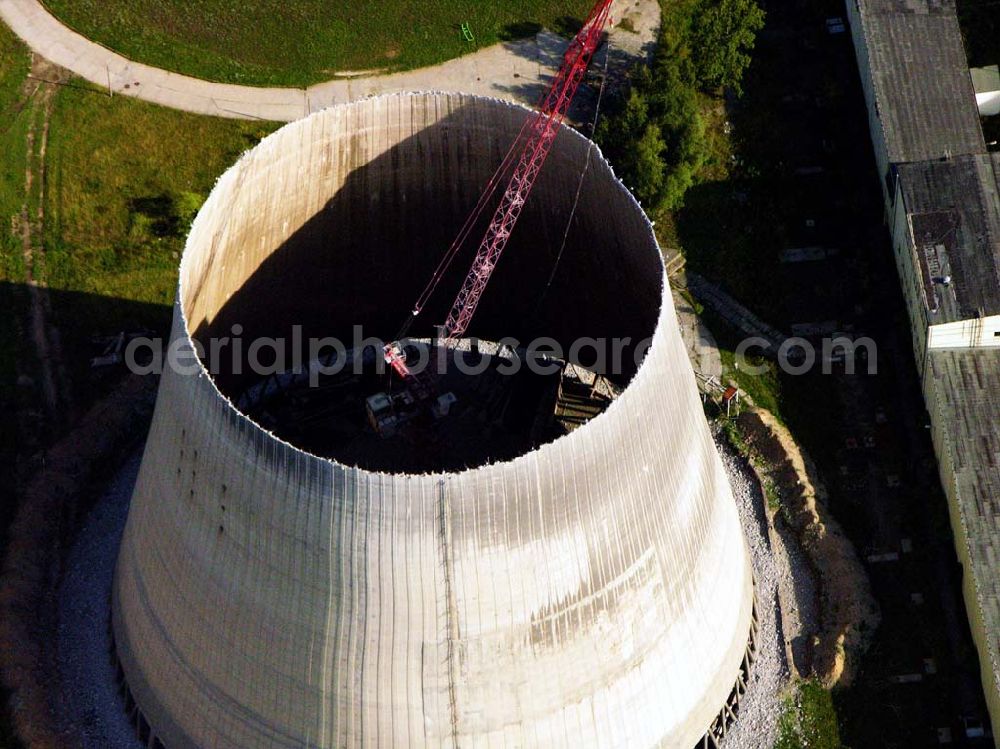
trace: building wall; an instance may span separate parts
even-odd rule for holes
[[[922,277],[913,241],[913,235],[901,187],[898,181],[894,186],[894,199],[887,204],[887,209],[891,218],[890,227],[892,246],[899,279],[909,315],[913,347],[918,364],[921,369],[926,348],[928,321],[928,316]]]
[[[976,94],[976,100],[980,116],[993,116],[1000,115],[1000,91],[989,91]]]
[[[705,421],[650,223],[598,154],[589,168],[599,200],[581,218],[591,248],[622,281],[553,300],[582,320],[605,311],[602,295],[615,300],[621,321],[646,319],[627,310],[655,288],[653,345],[622,396],[591,423],[518,459],[455,473],[410,475],[369,472],[311,456],[270,436],[235,410],[206,373],[165,372],[118,562],[112,608],[117,648],[129,687],[157,737],[168,747],[443,746],[692,747],[704,734],[732,691],[744,657],[752,614],[752,573],[735,504]],[[483,155],[475,147],[492,128],[495,143],[510,142],[525,114],[508,104],[462,96],[425,94],[374,99],[318,113],[269,137],[222,178],[193,226],[183,264],[172,336],[180,340],[226,305],[287,242],[367,160],[387,155],[381,174],[409,196],[421,187],[402,178],[409,158],[425,158],[444,171],[441,200],[454,191],[478,194]],[[554,163],[582,164],[588,142],[567,129],[558,137]],[[274,268],[275,299],[292,280],[309,267]],[[340,231],[362,231],[374,219],[364,201],[355,204],[357,224]],[[334,288],[328,298],[333,326],[337,311]],[[273,217],[248,233],[242,224]],[[558,200],[543,189],[532,200]]]
[[[887,206],[887,217],[892,209],[888,207],[894,197],[894,187],[888,183],[886,178],[890,173],[889,155],[882,123],[879,114],[879,107],[871,73],[870,60],[864,29],[864,22],[860,13],[858,0],[845,0],[845,4],[866,104],[869,117],[869,131],[882,188],[884,202]]]
[[[1000,348],[1000,315],[996,315],[944,324],[934,325],[929,328],[927,345],[929,349],[962,348]]]
[[[938,370],[942,365],[939,357],[997,347],[1000,343],[1000,316],[931,326],[927,310],[911,227],[901,188],[894,176],[874,90],[864,24],[859,12],[858,0],[845,0],[868,111],[870,132],[877,163],[896,264],[909,315],[914,351],[921,374],[925,401],[930,416],[932,435],[941,481],[946,494],[957,554],[963,568],[963,593],[980,664],[983,685],[995,737],[1000,737],[1000,658],[998,654],[996,621],[988,618],[984,609],[981,581],[996,581],[995,552],[986,552],[969,537],[968,506],[977,491],[988,491],[994,478],[982,472],[996,470],[988,458],[981,459],[959,445],[956,437],[964,427],[962,418],[978,413],[988,420],[990,414],[1000,414],[1000,405],[983,403],[978,399],[965,400],[962,383],[946,380]],[[985,538],[996,538],[996,529],[985,531],[979,531]]]
[[[1000,741],[1000,638],[996,629],[996,622],[989,620],[985,606],[988,596],[996,609],[997,593],[980,589],[977,577],[991,578],[989,552],[984,546],[989,544],[989,532],[983,533],[982,519],[970,524],[969,512],[976,513],[969,505],[973,486],[984,478],[969,466],[975,463],[970,451],[962,447],[956,437],[957,431],[964,427],[957,425],[956,402],[964,399],[947,373],[949,352],[936,354],[930,353],[923,383],[924,396],[931,422],[931,433],[939,468],[939,475],[946,495],[956,552],[963,570],[962,583],[963,596],[980,665],[982,681],[994,737]],[[995,590],[997,576],[994,562],[991,582]],[[972,409],[978,408],[977,399],[973,398]],[[987,414],[997,409],[984,409]],[[972,537],[969,530],[976,527]]]

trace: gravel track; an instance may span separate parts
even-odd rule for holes
[[[125,463],[108,485],[102,497],[88,516],[67,559],[64,577],[59,590],[59,609],[58,648],[64,725],[75,727],[76,745],[85,749],[143,749],[126,719],[124,701],[119,697],[110,652],[110,597],[115,564],[132,492],[139,469],[142,451],[138,450]]]
[[[80,746],[86,749],[141,749],[124,715],[124,705],[117,692],[110,655],[109,615],[111,586],[117,552],[141,458],[139,450],[122,467],[88,517],[70,553],[59,594],[60,620],[58,638],[64,725],[75,726]],[[731,726],[721,745],[722,749],[771,749],[776,739],[782,698],[790,678],[783,641],[778,596],[779,585],[787,598],[789,592],[798,592],[793,601],[812,598],[812,577],[803,556],[793,547],[773,551],[768,537],[765,501],[745,462],[717,434],[717,442],[743,522],[756,580],[759,619],[758,652],[737,721]]]
[[[779,721],[782,710],[781,697],[791,679],[785,653],[778,596],[779,585],[785,590],[794,588],[795,576],[787,562],[789,555],[772,551],[767,529],[766,500],[752,474],[752,470],[743,459],[737,456],[721,434],[716,433],[716,441],[738,506],[751,556],[755,577],[759,620],[757,657],[751,669],[750,683],[741,703],[739,715],[720,744],[721,749],[771,749],[776,741]]]

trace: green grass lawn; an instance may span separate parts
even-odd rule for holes
[[[82,85],[60,90],[52,117],[48,155],[48,188],[46,204],[46,281],[54,290],[89,293],[95,297],[167,305],[173,301],[177,267],[188,222],[223,171],[245,151],[274,129],[273,125],[210,118],[173,111],[124,97],[111,99],[97,89]]]
[[[224,170],[243,152],[278,126],[266,123],[234,121],[186,114],[123,97],[109,98],[103,91],[75,79],[56,92],[49,128],[45,181],[44,259],[35,270],[53,292],[54,299],[92,297],[95,307],[80,318],[54,310],[72,326],[91,325],[95,330],[119,324],[116,302],[149,304],[167,309],[173,300],[179,254],[190,218]],[[29,54],[4,25],[0,24],[0,197],[0,279],[6,294],[15,294],[26,279],[21,241],[13,230],[25,199],[26,136],[33,123],[40,133],[42,113],[34,83],[26,78],[30,63]],[[4,384],[12,381],[13,366],[6,366],[16,346],[0,346],[0,361]],[[31,215],[36,213],[40,182],[38,178],[28,202]],[[0,342],[20,337],[17,331],[0,328]],[[1,325],[11,326],[17,316],[5,315]]]
[[[0,229],[0,281],[19,276],[23,271],[20,256],[19,245],[12,231],[11,218],[20,212],[24,199],[26,144],[25,137],[32,114],[22,94],[22,88],[30,66],[30,58],[27,50],[13,35],[6,26],[0,23],[0,155],[0,215],[4,220],[4,224]]]
[[[19,323],[10,312],[22,303],[16,287],[5,281],[22,270],[20,263],[14,264],[17,243],[10,229],[11,216],[18,214],[23,201],[25,146],[24,136],[28,116],[19,109],[19,93],[30,64],[28,52],[13,36],[6,27],[0,24],[0,155],[0,216],[5,220],[0,229],[0,307],[5,313],[0,319],[0,401],[8,406],[0,420],[0,483],[9,488],[14,480],[13,456],[17,438],[15,421],[8,409],[17,402],[16,383],[16,359],[20,337]],[[0,749],[18,749],[22,745],[16,739],[5,708],[0,707]],[[5,547],[5,531],[14,508],[11,501],[0,502],[0,551]],[[0,689],[0,699],[5,706],[9,695]]]
[[[36,276],[47,284],[51,311],[48,320],[57,327],[74,402],[82,412],[114,379],[94,379],[89,364],[91,334],[109,335],[134,325],[167,332],[176,282],[178,260],[189,219],[221,173],[244,151],[277,126],[188,115],[123,97],[110,98],[100,90],[74,79],[55,91],[49,123],[44,181],[39,173],[45,105],[37,83],[28,78],[31,60],[27,49],[0,22],[0,309],[0,401],[7,407],[0,411],[0,482],[12,497],[0,504],[0,556],[6,544],[6,528],[17,508],[18,477],[28,473],[32,455],[59,431],[22,434],[16,414],[44,411],[37,388],[39,367],[26,326],[30,301],[26,279],[26,266],[18,222],[23,205],[34,218],[41,202],[44,208],[44,256],[36,254]],[[0,690],[0,749],[20,748],[5,708],[8,695]],[[30,157],[34,176],[32,194],[26,195],[26,171],[29,165],[28,134],[33,128],[37,136]],[[21,373],[36,384],[18,384]]]
[[[45,5],[67,24],[88,37],[135,60],[206,79],[243,84],[301,86],[329,79],[339,70],[406,69],[442,62],[498,41],[532,33],[541,26],[563,30],[586,17],[592,0],[505,0],[501,2],[461,2],[454,0],[340,0],[299,0],[293,4],[276,0],[199,0],[46,0]],[[468,21],[476,41],[464,41],[460,24]]]
[[[88,348],[91,335],[111,336],[123,329],[150,328],[165,334],[176,289],[178,263],[189,223],[219,176],[245,151],[278,126],[274,125],[218,119],[182,113],[124,97],[113,98],[83,83],[60,90],[52,115],[47,161],[45,281],[50,286],[54,321],[61,331],[70,374],[84,392],[89,390]]]
[[[779,722],[779,736],[773,749],[842,749],[836,715],[830,693],[812,681],[804,681],[794,687],[794,691],[785,700],[783,713]]]

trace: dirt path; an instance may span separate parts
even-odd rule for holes
[[[50,422],[55,423],[72,409],[73,401],[69,380],[63,360],[58,331],[51,324],[51,302],[45,280],[45,249],[44,240],[46,165],[48,138],[56,85],[45,81],[59,81],[68,78],[67,72],[34,54],[30,76],[25,82],[23,93],[30,107],[30,124],[26,139],[26,157],[24,201],[18,220],[21,239],[25,283],[29,294],[28,325],[30,339],[39,363],[42,401]]]
[[[8,529],[0,583],[0,685],[11,694],[9,705],[16,729],[27,746],[60,749],[74,746],[77,726],[66,725],[59,713],[59,676],[54,645],[58,619],[54,604],[55,587],[62,574],[63,554],[88,504],[92,487],[114,467],[123,451],[131,449],[148,424],[156,385],[154,378],[129,377],[84,414],[77,414],[46,282],[45,213],[49,135],[58,86],[70,73],[35,55],[15,109],[26,123],[23,201],[12,225],[20,242],[24,295],[11,313],[23,320],[24,341],[17,358],[17,371],[24,388],[24,401],[17,410],[17,481],[12,492],[18,511]]]
[[[64,556],[92,499],[93,489],[119,466],[121,457],[135,450],[136,441],[144,435],[151,417],[157,382],[154,378],[131,375],[76,422],[73,430],[48,450],[42,463],[25,486],[16,518],[9,529],[9,539],[0,579],[0,684],[11,693],[10,706],[18,733],[28,747],[43,749],[71,749],[77,746],[79,726],[66,725],[60,704],[61,697],[56,634],[59,625],[55,594],[63,572]]]
[[[535,105],[539,90],[548,84],[567,44],[565,39],[544,31],[531,38],[497,44],[435,66],[386,75],[365,75],[339,78],[307,88],[269,88],[217,83],[185,76],[129,60],[75,33],[50,14],[39,0],[0,0],[0,16],[33,50],[87,80],[118,95],[130,96],[184,111],[232,118],[291,121],[334,104],[400,91],[455,91],[509,99]],[[660,22],[659,0],[618,0],[611,10],[615,25],[609,33],[612,48],[632,57],[648,54],[654,45]]]
[[[797,536],[803,550],[816,571],[820,603],[820,628],[812,644],[810,657],[813,674],[828,688],[850,685],[880,620],[880,612],[871,592],[868,576],[854,548],[828,509],[826,491],[811,460],[803,453],[786,428],[766,410],[758,408],[742,412],[739,422],[744,439],[766,466],[766,472],[777,488],[785,520]]]

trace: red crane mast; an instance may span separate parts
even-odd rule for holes
[[[479,247],[470,269],[454,301],[444,326],[447,338],[458,338],[466,331],[563,122],[569,107],[585,75],[608,21],[613,0],[598,0],[581,29],[571,42],[565,53],[561,67],[535,113],[529,117],[500,167],[494,175],[458,237],[442,260],[424,291],[418,299],[409,319],[396,341],[385,346],[385,359],[402,378],[410,375],[402,348],[399,342],[428,299],[498,185],[498,181],[516,159],[516,166]]]

